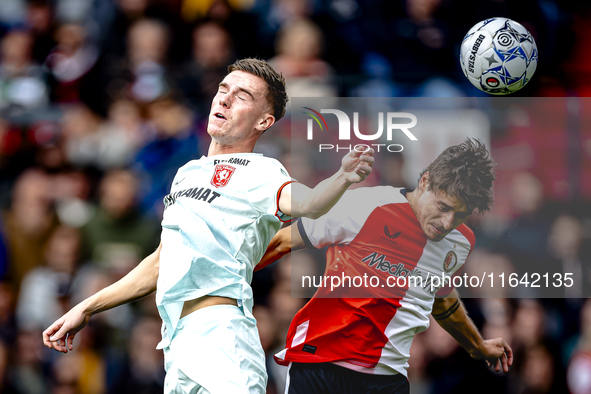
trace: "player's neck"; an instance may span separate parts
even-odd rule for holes
[[[416,210],[416,200],[417,200],[419,196],[418,195],[419,190],[417,186],[417,189],[410,191],[409,190],[406,194],[406,198],[409,202],[409,204],[411,208],[415,214],[415,216],[417,215]]]
[[[253,153],[255,144],[246,143],[233,145],[225,145],[215,142],[217,141],[212,140],[208,152],[208,157],[216,155],[238,153]]]

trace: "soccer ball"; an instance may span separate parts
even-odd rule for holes
[[[532,36],[527,29],[515,21],[505,18],[491,18],[478,23],[471,28],[462,41],[460,52],[460,63],[463,73],[474,86],[487,93],[495,95],[506,95],[517,91],[527,84],[535,72],[538,60],[538,53],[536,44]]]

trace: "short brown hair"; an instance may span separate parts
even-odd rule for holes
[[[434,192],[441,190],[447,194],[457,198],[466,204],[470,213],[476,208],[481,213],[490,210],[493,204],[493,193],[492,188],[495,177],[494,168],[495,164],[484,144],[480,140],[467,138],[463,143],[449,147],[440,154],[421,174],[421,178],[425,172],[429,171],[429,180],[428,187]]]
[[[238,60],[233,64],[228,67],[228,73],[235,71],[242,71],[250,73],[263,79],[267,84],[267,90],[266,99],[271,106],[276,122],[285,115],[286,106],[288,99],[285,84],[285,78],[274,70],[270,64],[263,60],[252,58]]]

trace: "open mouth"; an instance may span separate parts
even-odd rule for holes
[[[216,113],[213,115],[217,118],[227,120],[221,113]]]

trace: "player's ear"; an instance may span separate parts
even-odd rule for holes
[[[275,118],[272,114],[265,113],[261,119],[260,120],[256,127],[256,129],[262,133],[263,132],[272,126],[275,122]]]
[[[424,192],[425,190],[426,192],[429,188],[429,173],[427,170],[422,176],[419,182],[419,189]]]

